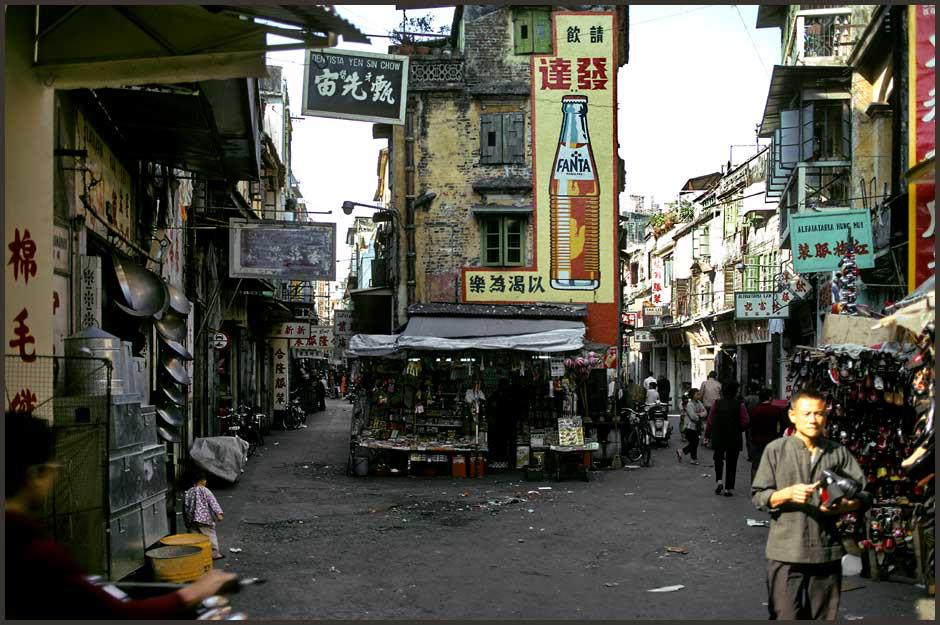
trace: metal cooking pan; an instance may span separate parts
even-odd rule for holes
[[[190,386],[190,379],[186,371],[182,360],[178,357],[164,354],[161,358],[161,364],[164,371],[176,382],[185,386]]]
[[[112,262],[120,288],[128,307],[134,311],[137,316],[147,316],[162,315],[168,307],[170,302],[169,292],[166,285],[158,275],[129,260],[123,259],[116,254],[112,254]]]
[[[183,417],[179,409],[175,406],[169,405],[171,406],[157,407],[156,411],[163,423],[172,428],[179,428],[183,422]]]
[[[193,360],[192,354],[179,342],[164,338],[161,335],[161,341],[163,346],[167,347],[169,351],[183,359],[189,361]]]
[[[180,433],[173,428],[168,428],[160,424],[157,429],[159,437],[163,440],[168,442],[177,443],[181,441]]]
[[[185,296],[182,290],[176,287],[171,284],[167,283],[167,285],[169,296],[169,309],[185,317],[190,313],[192,305],[190,301]]]
[[[159,319],[154,321],[154,326],[162,338],[178,342],[182,342],[186,334],[186,329],[185,320],[174,314],[165,314]]]

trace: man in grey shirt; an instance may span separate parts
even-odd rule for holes
[[[819,492],[824,469],[858,482],[864,488],[865,476],[855,459],[843,446],[824,437],[827,415],[824,397],[815,391],[802,390],[793,395],[789,417],[796,430],[794,436],[775,440],[768,444],[752,483],[752,501],[757,508],[771,513],[771,522],[766,549],[767,567],[768,605],[771,620],[814,619],[833,620],[837,618],[840,599],[841,559],[845,553],[836,524],[839,515],[863,508],[864,498],[841,500],[833,508],[822,504]]]

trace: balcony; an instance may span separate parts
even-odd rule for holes
[[[785,61],[786,65],[845,65],[855,43],[855,34],[860,33],[866,24],[853,24],[853,9],[848,6],[806,5],[813,7],[798,11],[788,37]]]
[[[434,56],[410,56],[409,82],[408,87],[409,91],[441,90],[458,89],[462,88],[464,80],[464,59]]]
[[[779,227],[781,245],[789,245],[789,214],[796,212],[803,212],[807,210],[834,210],[851,208],[850,191],[850,163],[846,161],[835,161],[827,163],[798,163],[789,179],[780,200]]]

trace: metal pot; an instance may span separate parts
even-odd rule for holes
[[[159,319],[153,322],[161,338],[178,342],[182,342],[186,334],[186,325],[184,320],[176,314],[165,314]]]
[[[161,337],[162,345],[168,349],[167,353],[172,353],[187,361],[193,360],[192,354],[179,342]]]
[[[185,403],[185,390],[179,390],[178,386],[176,383],[169,380],[169,376],[161,376],[159,387],[163,397],[164,397],[170,402],[178,406],[183,406]]]
[[[112,254],[112,261],[121,291],[127,304],[136,316],[150,317],[156,315],[162,315],[168,307],[170,298],[168,288],[161,278],[156,274],[127,259],[123,259],[116,254]],[[126,307],[121,306],[122,310],[131,314]]]
[[[190,386],[190,379],[186,371],[182,360],[175,356],[165,354],[161,356],[161,365],[164,371],[176,382],[185,386]]]
[[[183,416],[180,410],[175,406],[170,405],[168,406],[157,407],[156,411],[163,423],[172,428],[179,428],[183,422]]]
[[[190,301],[185,296],[182,290],[176,287],[171,284],[167,283],[167,285],[169,296],[169,309],[185,317],[190,313],[192,306]]]
[[[107,394],[108,367],[98,359],[105,359],[112,362],[110,391],[111,395],[122,395],[127,392],[126,368],[124,360],[124,348],[119,338],[93,326],[64,339],[66,360],[66,394],[71,395],[80,395],[99,396]]]
[[[179,443],[181,440],[180,434],[173,428],[168,428],[160,424],[157,429],[159,438],[165,441],[175,443]]]

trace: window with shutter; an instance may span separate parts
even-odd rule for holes
[[[502,124],[503,120],[501,114],[483,114],[481,117],[481,145],[480,149],[481,157],[482,164],[497,164],[502,162],[503,140]]]
[[[533,49],[535,53],[552,53],[553,49],[551,22],[551,14],[550,9],[532,9],[531,12],[534,35]]]
[[[842,127],[841,156],[842,160],[851,160],[851,109],[849,101],[842,101]]]
[[[710,226],[702,226],[700,229],[699,246],[700,262],[710,263],[711,258],[710,249]]]
[[[814,137],[813,104],[811,103],[803,107],[802,112],[802,131],[801,133],[802,139],[801,160],[806,161],[813,159],[814,155]]]
[[[513,8],[513,15],[514,37],[514,50],[515,54],[530,54],[534,51],[533,20],[533,12],[531,9]]]
[[[800,109],[789,109],[780,111],[781,137],[781,149],[780,153],[781,165],[784,169],[791,170],[800,159]]]
[[[761,262],[760,257],[752,255],[746,255],[744,260],[745,266],[745,276],[744,291],[755,291],[759,290],[760,267]]]
[[[502,147],[503,151],[502,158],[502,163],[525,163],[525,118],[524,113],[506,113],[502,114]]]
[[[729,307],[733,306],[735,285],[734,286],[736,270],[733,265],[726,265],[724,269],[724,292],[723,297],[724,307]]]

